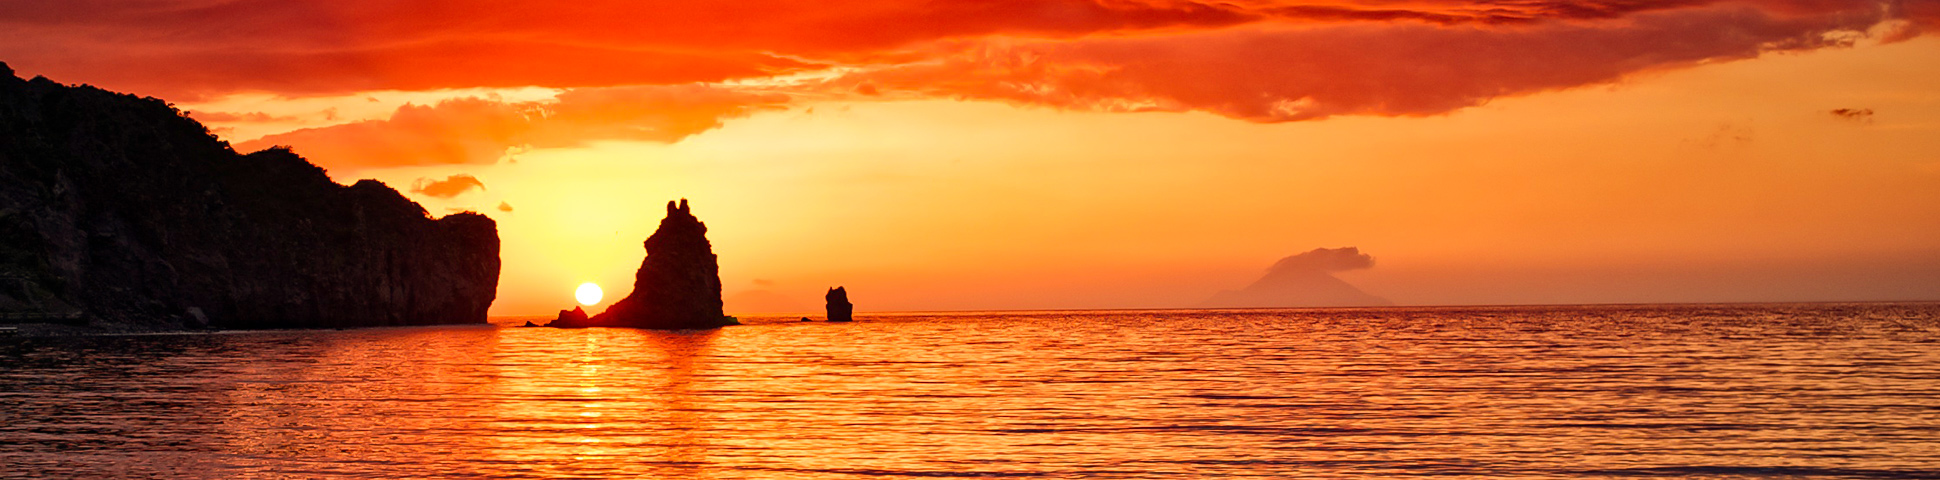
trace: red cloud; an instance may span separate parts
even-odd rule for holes
[[[245,48],[219,49],[211,46],[150,52],[142,46],[131,46],[116,54],[85,49],[84,53],[4,49],[0,54],[21,59],[16,64],[61,78],[73,78],[110,89],[133,91],[178,100],[194,100],[225,93],[264,91],[287,95],[312,95],[377,90],[422,90],[469,87],[517,87],[522,86],[573,87],[706,82],[775,75],[823,66],[761,53],[733,52],[688,53],[529,42],[467,40],[421,44],[343,49],[293,48],[289,51],[264,51]]]
[[[969,2],[890,1],[804,2],[793,0],[751,0],[708,2],[577,1],[573,2],[495,2],[491,5],[427,0],[263,0],[148,2],[96,0],[23,0],[0,3],[0,58],[23,70],[179,100],[239,91],[309,94],[472,87],[546,86],[555,88],[703,82],[759,77],[827,67],[811,58],[872,58],[878,51],[936,39],[997,34],[1068,36],[1128,29],[1230,25],[1258,19],[1257,15],[1222,6],[1183,2],[1163,5],[1111,0],[1008,0]]]
[[[1294,5],[1269,3],[1211,6],[1190,3],[1102,4],[1063,2],[1005,3],[1023,12],[1005,16],[984,6],[944,6],[882,1],[844,15],[792,20],[756,19],[755,24],[785,23],[798,29],[730,40],[714,51],[690,46],[693,58],[722,58],[766,41],[780,45],[804,31],[855,27],[860,18],[893,26],[846,40],[797,41],[792,48],[873,63],[846,66],[855,72],[819,83],[777,83],[765,88],[846,95],[933,96],[1003,100],[1078,109],[1202,111],[1261,122],[1315,119],[1338,115],[1433,115],[1483,103],[1492,98],[1611,82],[1635,72],[1759,56],[1769,51],[1839,46],[1870,28],[1907,15],[1908,8],[1864,2],[1798,1],[1688,6],[1698,2],[1603,2],[1384,2],[1373,6],[1349,2]],[[788,104],[790,97],[728,85],[679,84],[572,89],[550,102],[513,103],[473,98],[400,108],[389,119],[294,131],[244,143],[243,149],[289,144],[324,166],[342,168],[491,163],[512,147],[560,147],[601,139],[673,141],[719,126],[722,120]],[[620,68],[598,73],[596,58],[547,60],[586,66],[532,74],[518,61],[446,71],[417,86],[460,86],[465,79],[655,82],[670,78]],[[616,45],[627,37],[607,32],[604,18],[568,36]],[[593,11],[570,10],[564,13],[532,12],[536,26],[496,25],[515,33]],[[691,31],[692,39],[656,30],[638,36],[670,45],[715,37],[711,31]],[[488,62],[488,55],[415,55],[436,66],[443,62]],[[755,67],[741,75],[811,67],[824,59]],[[871,49],[954,35],[975,37],[896,50]],[[402,36],[419,27],[381,22],[372,28]],[[995,32],[1030,32],[1038,38],[975,36]],[[669,13],[676,17],[708,14],[694,7]],[[1075,36],[1086,31],[1118,31],[1122,34]]]
[[[1642,12],[1710,4],[1717,0],[1675,0],[1653,1],[1616,0],[1594,1],[1531,1],[1504,2],[1474,1],[1377,2],[1352,2],[1344,4],[1310,3],[1286,4],[1282,2],[1270,2],[1256,6],[1257,10],[1282,18],[1327,22],[1356,21],[1416,21],[1446,25],[1461,24],[1511,24],[1555,20],[1609,19]]]
[[[1937,15],[1931,1],[1829,0],[1232,0],[995,0],[970,2],[917,0],[640,2],[615,0],[494,2],[491,6],[435,0],[191,0],[134,2],[103,0],[20,0],[0,3],[0,58],[27,71],[179,100],[240,91],[309,94],[472,87],[544,86],[557,88],[707,82],[818,70],[842,64],[919,61],[928,44],[989,38],[1089,40],[1213,31],[1248,24],[1259,30],[1312,25],[1496,25],[1575,21],[1621,21],[1641,14],[1713,6],[1757,9],[1778,16],[1822,16],[1859,12],[1933,22]]]
[[[1634,72],[1714,61],[1749,58],[1774,50],[1821,48],[1848,42],[1834,32],[1859,32],[1884,20],[1879,10],[1812,16],[1779,16],[1755,9],[1731,7],[1674,10],[1633,15],[1620,22],[1554,22],[1506,27],[1367,24],[1297,28],[1263,27],[1145,36],[972,45],[935,62],[895,65],[856,73],[831,82],[838,92],[860,86],[920,95],[1003,100],[1092,110],[1198,110],[1255,121],[1306,120],[1346,114],[1389,115],[1429,115],[1480,104],[1497,97],[1610,82]]]
[[[317,164],[329,168],[374,168],[414,165],[493,163],[512,147],[566,147],[594,140],[635,140],[670,142],[720,126],[722,119],[745,115],[764,108],[779,108],[789,100],[783,95],[739,92],[698,85],[675,85],[576,89],[559,94],[555,101],[510,103],[476,98],[453,99],[430,106],[404,105],[386,119],[299,130],[245,142],[238,147],[250,150],[288,144]]]
[[[1940,20],[1940,2],[1923,0],[995,0],[971,2],[918,0],[638,2],[617,0],[496,2],[489,7],[442,0],[20,0],[0,3],[0,58],[26,71],[184,101],[206,95],[258,90],[293,95],[389,89],[531,86],[577,89],[552,106],[471,100],[400,109],[391,120],[293,132],[255,144],[289,143],[328,163],[369,166],[408,163],[472,163],[494,159],[508,146],[568,144],[592,138],[679,139],[753,107],[786,100],[736,100],[709,107],[659,97],[657,107],[628,106],[626,86],[677,85],[811,73],[847,76],[807,90],[980,98],[1102,110],[1200,110],[1259,122],[1310,119],[1344,114],[1421,115],[1445,112],[1504,96],[1610,82],[1639,71],[1758,56],[1766,51],[1837,46],[1877,26],[1883,40],[1903,39]],[[421,134],[452,135],[447,141],[414,139]],[[731,92],[702,92],[702,103]]]

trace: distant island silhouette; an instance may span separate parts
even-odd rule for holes
[[[692,214],[687,199],[667,203],[667,215],[644,243],[647,254],[636,274],[636,283],[632,292],[600,314],[590,316],[561,314],[560,318],[547,325],[562,328],[601,327],[622,327],[656,329],[706,329],[738,324],[737,320],[724,314],[718,260],[705,236],[706,226]]]
[[[483,323],[497,290],[500,244],[495,221],[478,214],[460,213],[433,220],[423,208],[376,180],[361,180],[348,187],[333,182],[323,170],[282,146],[244,155],[163,100],[56,83],[41,76],[25,81],[0,62],[0,319],[46,319],[132,328],[298,328]]]
[[[1317,307],[1346,306],[1388,306],[1393,304],[1387,300],[1367,293],[1333,276],[1332,272],[1370,268],[1374,265],[1373,257],[1360,252],[1356,247],[1334,248],[1321,248],[1283,258],[1270,267],[1265,275],[1245,288],[1235,291],[1221,291],[1200,306],[1210,308]]]

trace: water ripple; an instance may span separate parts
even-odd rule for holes
[[[433,328],[0,339],[0,477],[363,477],[482,476],[516,478],[652,477],[725,479],[1007,477],[1042,478],[1384,478],[1414,476],[1525,478],[1695,477],[1718,478],[1936,478],[1940,462],[1940,305],[1864,304],[963,313],[866,316],[854,324],[803,323],[780,317],[713,332],[655,332],[613,329]]]

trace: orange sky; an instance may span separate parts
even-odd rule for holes
[[[590,280],[606,287],[608,303],[625,294],[665,200],[690,197],[720,255],[730,310],[817,309],[822,289],[846,284],[861,310],[1183,307],[1249,283],[1278,258],[1320,247],[1359,246],[1377,265],[1338,276],[1399,304],[1940,299],[1940,40],[1923,33],[1940,23],[1940,2],[1815,0],[1632,2],[1398,0],[1273,1],[719,2],[475,2],[62,0],[0,3],[0,59],[24,74],[168,98],[244,150],[288,144],[345,183],[377,177],[434,211],[478,210],[499,220],[505,266],[494,314],[543,314],[573,305],[573,287]]]

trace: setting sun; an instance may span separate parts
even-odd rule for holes
[[[581,304],[589,306],[594,305],[599,303],[603,297],[603,291],[597,284],[590,282],[580,284],[575,293],[575,297]]]

